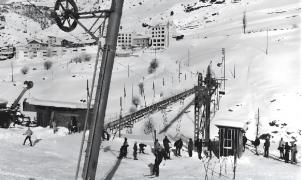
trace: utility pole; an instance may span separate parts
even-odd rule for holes
[[[222,48],[222,59],[224,68],[223,69],[223,74],[224,88],[224,92],[225,90],[226,79],[225,70],[225,48]]]
[[[90,127],[85,159],[82,176],[84,180],[95,180],[96,173],[99,156],[101,142],[104,129],[104,121],[106,110],[111,78],[114,61],[116,50],[116,46],[117,40],[120,24],[121,19],[124,0],[112,0],[110,11],[111,10],[109,17],[105,44],[103,48],[102,63],[100,69],[97,88],[96,92],[96,96],[93,110],[93,114]]]
[[[133,100],[133,82],[132,85],[132,95],[131,100]]]
[[[121,121],[122,117],[122,110],[123,112],[122,103],[122,97],[120,97],[120,116],[119,120]],[[121,137],[121,123],[119,123],[119,137]]]
[[[181,61],[179,59],[179,69],[178,76],[179,82],[180,84],[180,80],[181,68]]]
[[[260,111],[258,107],[257,121],[257,124],[256,135],[258,138],[259,131],[259,127],[260,115]]]
[[[130,68],[128,63],[128,79],[130,76]]]
[[[13,63],[13,59],[12,57],[11,64],[11,79],[13,83],[14,81],[14,74],[13,76],[14,72],[14,67]]]
[[[188,49],[188,58],[187,56],[188,60],[188,63],[187,61],[188,64],[187,63],[188,66],[189,68],[190,64],[190,49]]]
[[[267,41],[266,46],[266,56],[268,53],[268,27],[267,29],[267,39],[266,43]]]

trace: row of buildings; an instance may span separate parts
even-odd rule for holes
[[[159,48],[165,48],[169,47],[170,40],[173,38],[177,38],[178,37],[175,32],[175,28],[169,23],[165,24],[159,24],[151,27],[147,30],[145,34],[138,34],[134,32],[128,32],[121,29],[119,34],[118,37],[117,45],[119,48],[126,49],[134,48],[138,47],[142,48],[146,47]]]

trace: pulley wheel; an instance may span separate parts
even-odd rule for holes
[[[75,0],[57,0],[55,4],[54,10],[54,14],[53,14],[57,25],[58,25],[60,29],[66,32],[69,32],[75,29],[78,23],[77,22],[77,21],[79,17],[78,13],[78,9],[74,1]]]

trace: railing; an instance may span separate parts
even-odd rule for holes
[[[139,119],[149,114],[153,113],[162,109],[176,102],[181,99],[184,99],[189,96],[195,93],[196,89],[195,87],[191,89],[190,89],[178,94],[163,100],[147,107],[139,110],[131,114],[124,116],[121,118],[114,121],[110,122],[105,125],[105,128],[111,130],[118,129],[122,129],[127,126],[132,125],[136,122],[140,120]]]

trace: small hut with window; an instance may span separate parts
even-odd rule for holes
[[[242,143],[243,134],[246,130],[248,125],[244,122],[227,120],[219,120],[221,121],[216,121],[215,124],[219,129],[219,157],[224,156],[224,157],[231,156],[236,156],[239,158],[241,157],[243,150],[243,141]]]

